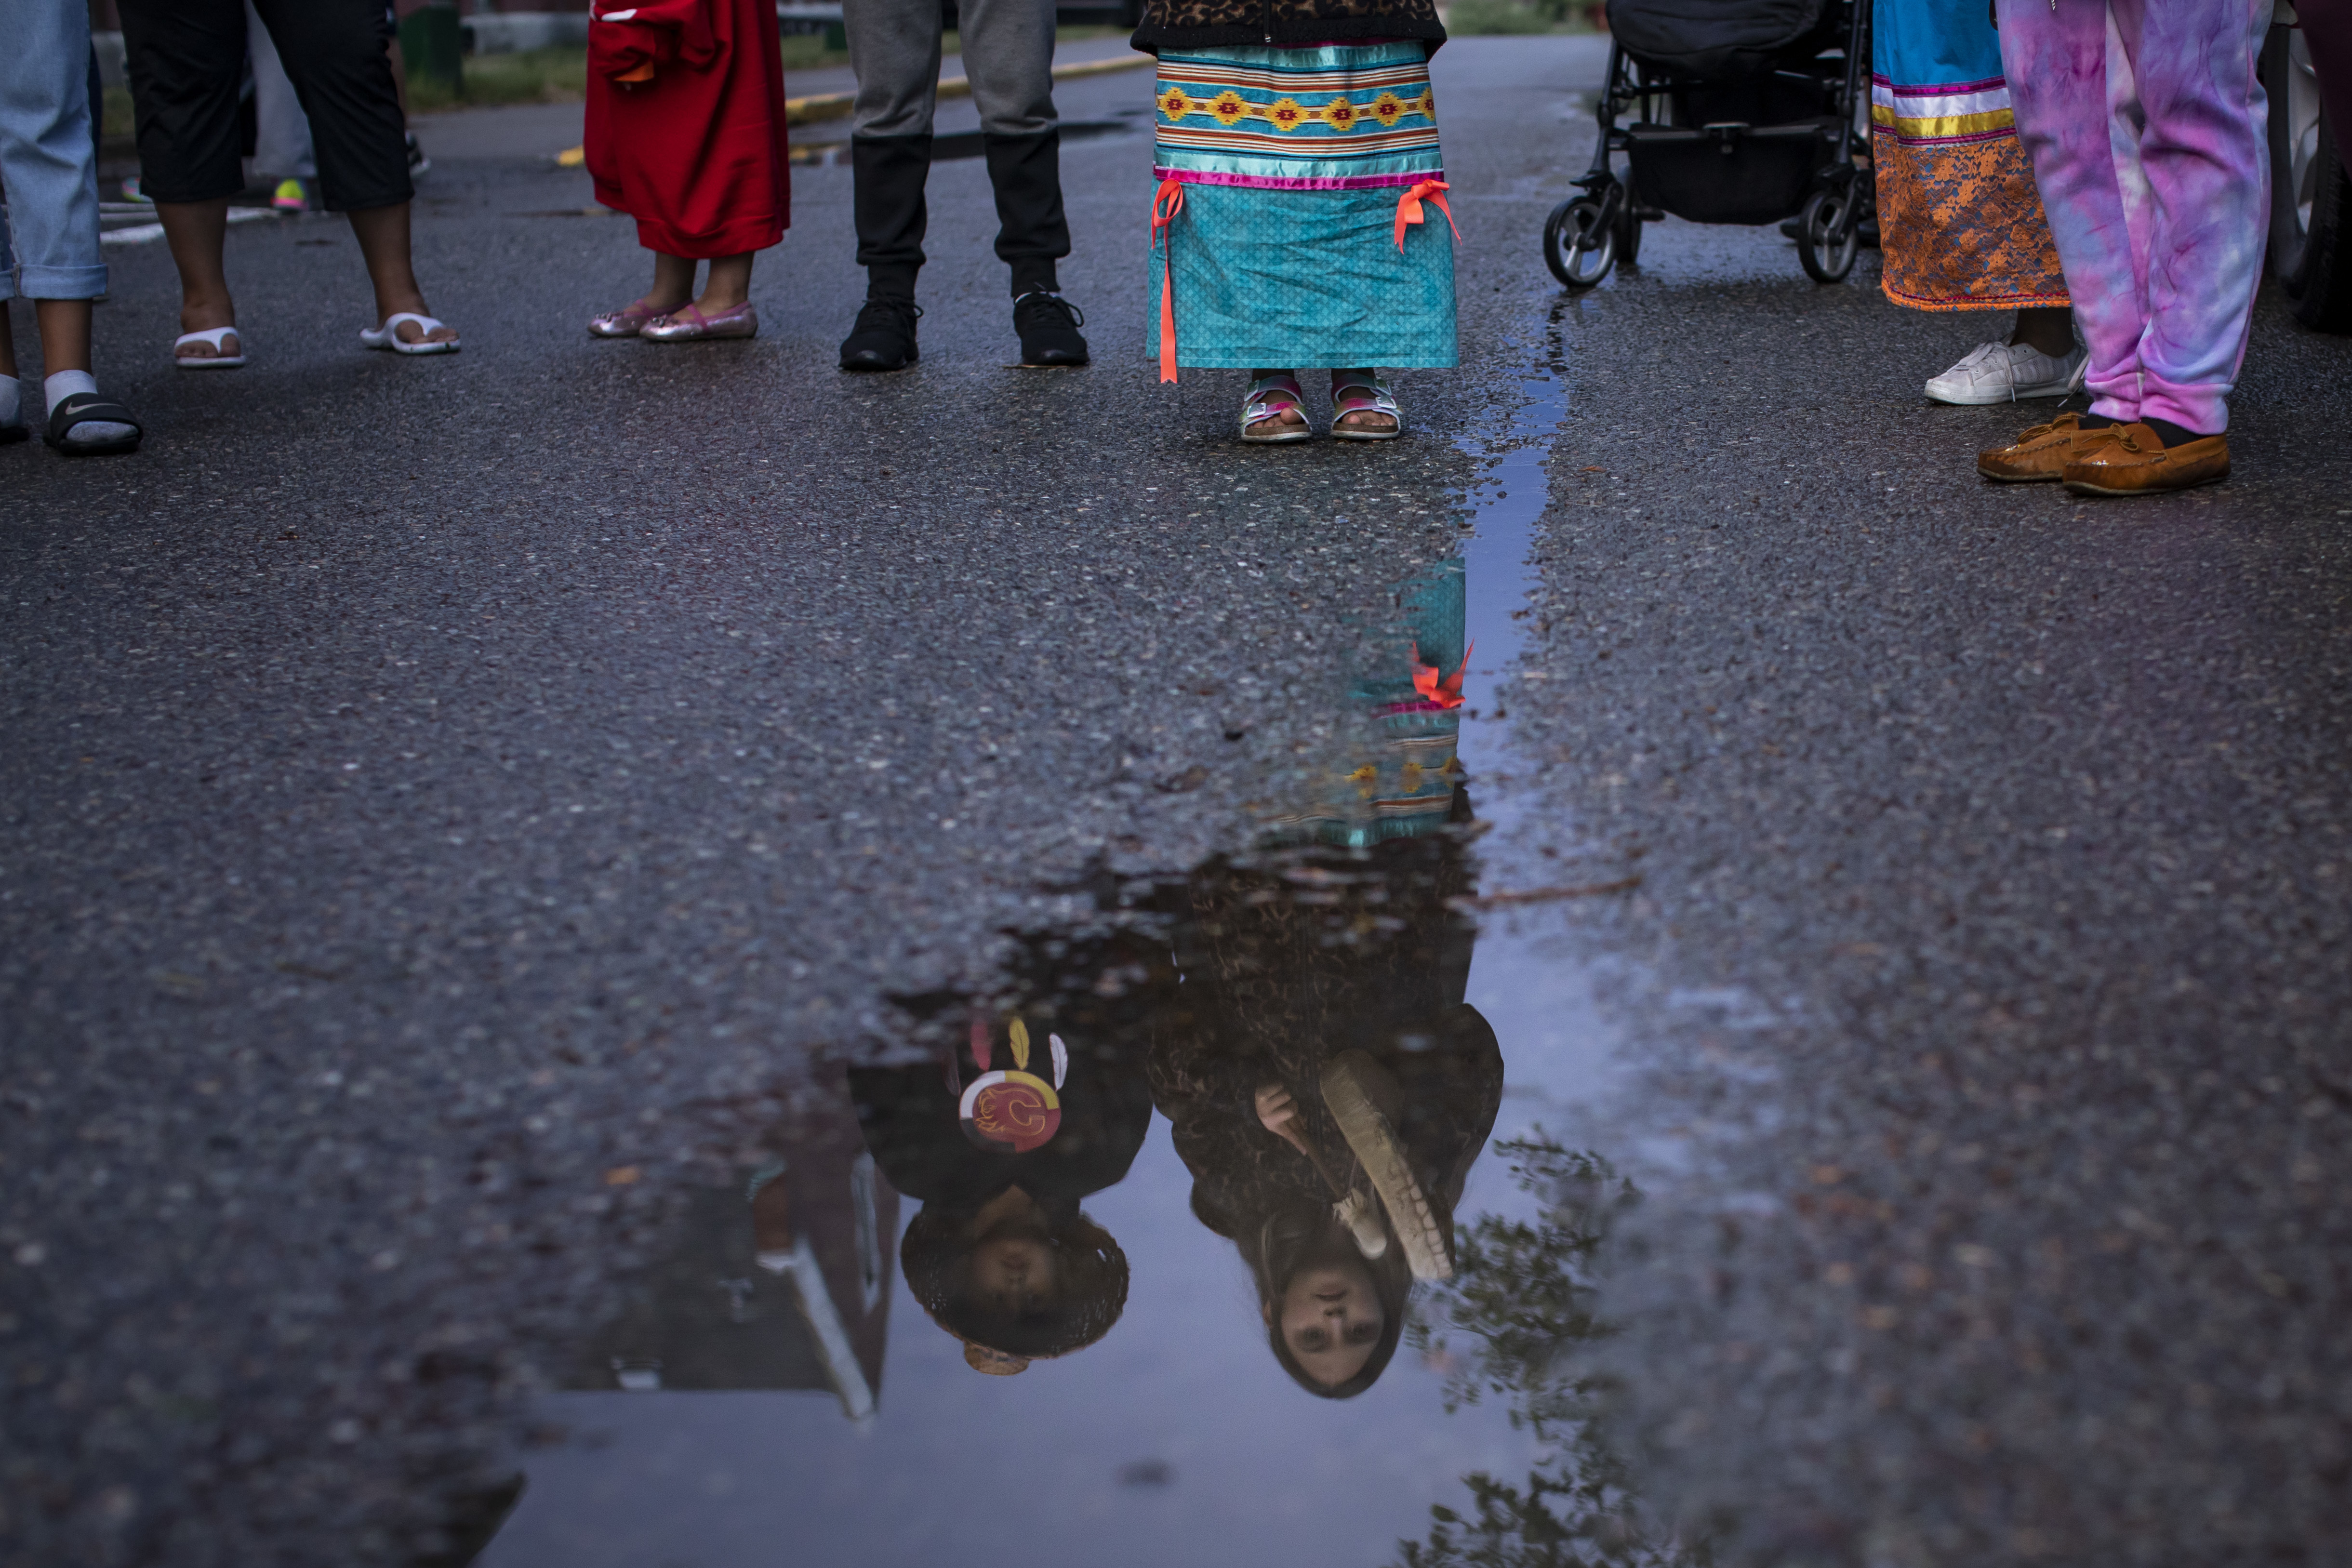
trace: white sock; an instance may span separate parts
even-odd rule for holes
[[[64,399],[78,394],[96,395],[98,388],[94,377],[89,371],[59,371],[44,378],[44,389],[48,411],[52,416]],[[73,426],[67,439],[68,446],[93,445],[128,437],[134,433],[134,426],[109,421],[87,421]]]
[[[68,370],[47,375],[44,382],[47,413],[53,414],[59,403],[68,396],[78,394],[95,395],[98,389],[94,377],[89,372]]]
[[[21,411],[21,393],[19,381],[14,376],[0,376],[0,426],[13,426],[20,422]]]

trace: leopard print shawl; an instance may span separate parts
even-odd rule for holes
[[[1447,37],[1432,0],[1149,0],[1131,42],[1137,49],[1156,54],[1160,47],[1192,48],[1245,45],[1297,45],[1372,37],[1422,39],[1432,53]]]

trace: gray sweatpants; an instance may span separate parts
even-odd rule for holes
[[[940,0],[843,0],[848,48],[857,84],[852,130],[860,138],[928,135],[931,131],[941,55],[942,10]],[[959,0],[961,63],[988,136],[1034,136],[1056,128],[1051,91],[1055,19],[1055,0]]]

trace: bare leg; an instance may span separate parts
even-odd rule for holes
[[[681,308],[693,299],[697,263],[693,259],[656,252],[654,286],[638,303],[666,312]]]
[[[2074,344],[2072,307],[2044,307],[2020,310],[2010,343],[2027,346],[2053,358],[2063,358],[2074,352]]]
[[[1360,410],[1344,416],[1335,421],[1335,428],[1371,431],[1383,431],[1396,428],[1397,421],[1393,416],[1367,410]],[[1352,384],[1370,384],[1376,380],[1375,368],[1366,367],[1361,369],[1333,371],[1332,375],[1334,387]]]
[[[158,203],[154,205],[182,283],[183,300],[179,323],[183,333],[234,326],[236,313],[225,272],[224,247],[228,202],[226,197],[201,203]],[[205,343],[186,343],[174,350],[176,358],[235,357],[241,353],[241,334],[225,337],[218,351]]]
[[[43,352],[43,375],[49,375],[64,370],[91,370],[91,305],[89,300],[33,300]],[[5,302],[0,302],[0,376],[16,377],[19,369],[15,352],[13,327]]]
[[[1266,420],[1260,422],[1263,426],[1280,430],[1293,430],[1305,427],[1307,421],[1302,409],[1293,406],[1283,410]],[[1255,381],[1273,376],[1295,376],[1295,371],[1288,369],[1261,369],[1251,372]]]
[[[707,315],[742,305],[747,300],[754,257],[751,252],[740,255],[711,259],[704,292],[695,304]]]
[[[373,285],[377,322],[401,312],[431,315],[414,274],[411,258],[410,203],[404,203],[352,211],[347,214]],[[404,322],[396,331],[401,342],[449,342],[459,336],[455,329],[444,326],[426,332],[413,322]]]
[[[79,394],[89,395],[96,390],[90,374],[92,304],[89,300],[42,299],[34,301],[43,353],[43,376],[50,384],[65,373],[77,373],[80,386],[45,384],[28,400],[19,386],[19,407],[47,413],[52,404]],[[72,423],[59,438],[67,451],[101,454],[128,449],[115,444],[125,441],[136,446],[138,432],[136,425],[106,419],[82,418]]]
[[[92,305],[89,300],[38,300],[35,303],[43,355],[44,376],[68,370],[89,371],[92,367],[91,346]]]

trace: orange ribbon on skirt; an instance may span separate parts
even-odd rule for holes
[[[1459,708],[1464,702],[1463,689],[1468,658],[1475,647],[1474,642],[1466,647],[1464,662],[1451,676],[1444,675],[1441,666],[1421,664],[1417,644],[1412,650],[1412,682],[1419,695],[1443,710]]]
[[[1152,228],[1154,244],[1163,246],[1163,288],[1160,312],[1160,381],[1165,384],[1178,381],[1172,283],[1172,225],[1184,205],[1183,184],[1173,176],[1162,180],[1155,197]]]
[[[1422,199],[1432,201],[1445,216],[1457,242],[1460,238],[1458,227],[1454,221],[1444,192],[1451,187],[1444,181],[1424,181],[1413,184],[1403,193],[1398,204],[1395,223],[1396,247],[1402,251],[1406,226],[1422,224],[1426,220]]]

